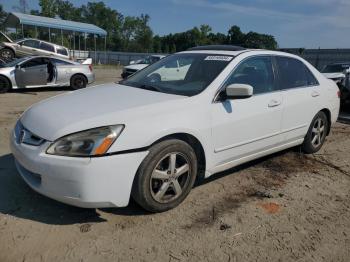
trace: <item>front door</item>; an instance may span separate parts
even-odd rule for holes
[[[48,69],[47,62],[45,59],[41,58],[37,57],[39,58],[34,58],[27,61],[16,67],[15,72],[15,76],[16,82],[18,87],[22,88],[27,87],[42,86],[47,84],[48,74]]]
[[[271,57],[267,56],[257,56],[245,59],[234,71],[225,84],[225,86],[236,83],[252,85],[253,89],[253,96],[246,99],[240,99],[220,101],[213,104],[212,115],[212,131],[214,147],[214,154],[217,167],[258,153],[278,145],[281,141],[281,136],[280,132],[281,128],[282,108],[282,95],[276,86],[274,71]]]
[[[17,52],[20,56],[37,55],[39,54],[38,51],[40,41],[32,39],[28,39],[21,42],[19,42],[19,47],[17,51]]]

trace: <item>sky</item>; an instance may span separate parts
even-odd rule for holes
[[[185,31],[201,24],[209,24],[215,32],[227,33],[228,29],[233,25],[239,25],[243,32],[254,31],[274,35],[281,48],[291,48],[295,47],[314,48],[350,48],[350,0],[234,0],[114,0],[105,0],[106,5],[125,15],[137,16],[143,13],[151,16],[150,24],[155,34],[161,35]],[[11,11],[17,1],[0,0],[6,11]],[[38,0],[28,0],[30,9],[39,9]],[[71,0],[77,7],[89,1]]]

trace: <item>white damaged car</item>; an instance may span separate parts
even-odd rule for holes
[[[154,63],[164,58],[166,56],[162,55],[152,55],[140,60],[132,61],[131,60],[130,65],[125,66],[123,69],[121,76],[124,80],[125,79],[136,72],[141,70]]]
[[[118,84],[105,84],[68,93],[44,100],[25,111],[18,121],[11,137],[11,146],[18,172],[30,187],[41,194],[68,204],[87,208],[127,206],[131,196],[144,208],[153,212],[160,212],[176,207],[186,198],[198,177],[206,177],[241,164],[291,147],[300,146],[305,153],[316,153],[324,143],[332,125],[337,120],[339,109],[339,90],[334,82],[327,79],[312,66],[301,58],[287,53],[262,50],[251,50],[230,46],[207,46],[195,48],[169,56],[144,69]],[[161,70],[175,63],[186,64],[188,71],[179,73],[177,77],[164,75],[170,70]]]

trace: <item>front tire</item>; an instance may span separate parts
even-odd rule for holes
[[[0,56],[3,60],[8,62],[11,61],[15,58],[15,52],[8,48],[4,48],[0,50]]]
[[[9,91],[11,87],[10,81],[5,77],[4,76],[0,76],[0,93],[5,93]]]
[[[321,111],[314,117],[310,126],[307,134],[302,145],[302,149],[305,153],[310,154],[318,152],[320,150],[324,143],[329,127],[330,124],[325,113]]]
[[[150,212],[163,212],[178,206],[187,196],[193,187],[197,173],[197,157],[192,147],[183,141],[175,139],[171,139],[156,144],[150,148],[150,152],[141,164],[134,180],[132,191],[132,196],[139,205]]]
[[[75,90],[85,88],[87,85],[87,80],[85,76],[81,75],[76,75],[72,76],[70,83],[70,87]]]

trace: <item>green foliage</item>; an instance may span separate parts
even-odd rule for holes
[[[3,23],[5,20],[7,16],[7,14],[4,10],[2,5],[0,3],[0,22],[1,28],[0,26],[1,30],[5,29],[3,27]]]
[[[107,32],[107,50],[141,52],[172,53],[185,50],[198,45],[225,44],[237,45],[249,48],[274,49],[278,48],[277,42],[273,36],[254,32],[243,33],[239,27],[235,25],[228,30],[227,34],[219,33],[213,33],[210,25],[204,24],[183,32],[161,36],[153,36],[153,32],[149,25],[150,20],[150,16],[146,14],[142,14],[139,16],[124,16],[116,10],[109,8],[103,1],[97,2],[89,2],[85,5],[78,7],[68,0],[39,0],[40,10],[32,10],[30,14],[52,17],[58,17],[62,19],[94,24],[106,30]],[[70,48],[73,48],[74,37],[65,35],[63,41],[64,45]],[[48,38],[48,30],[44,28],[39,28],[39,37],[46,39]],[[52,41],[61,43],[60,32],[53,32]],[[2,22],[7,15],[0,4],[0,20]],[[87,46],[94,46],[94,38],[90,36],[87,40]],[[104,41],[97,41],[98,49],[102,50],[104,47]],[[18,6],[26,7],[26,1],[20,0]],[[28,28],[28,35],[32,35],[36,32]],[[77,34],[75,37],[77,47],[79,37]],[[80,36],[83,43],[84,37]]]

